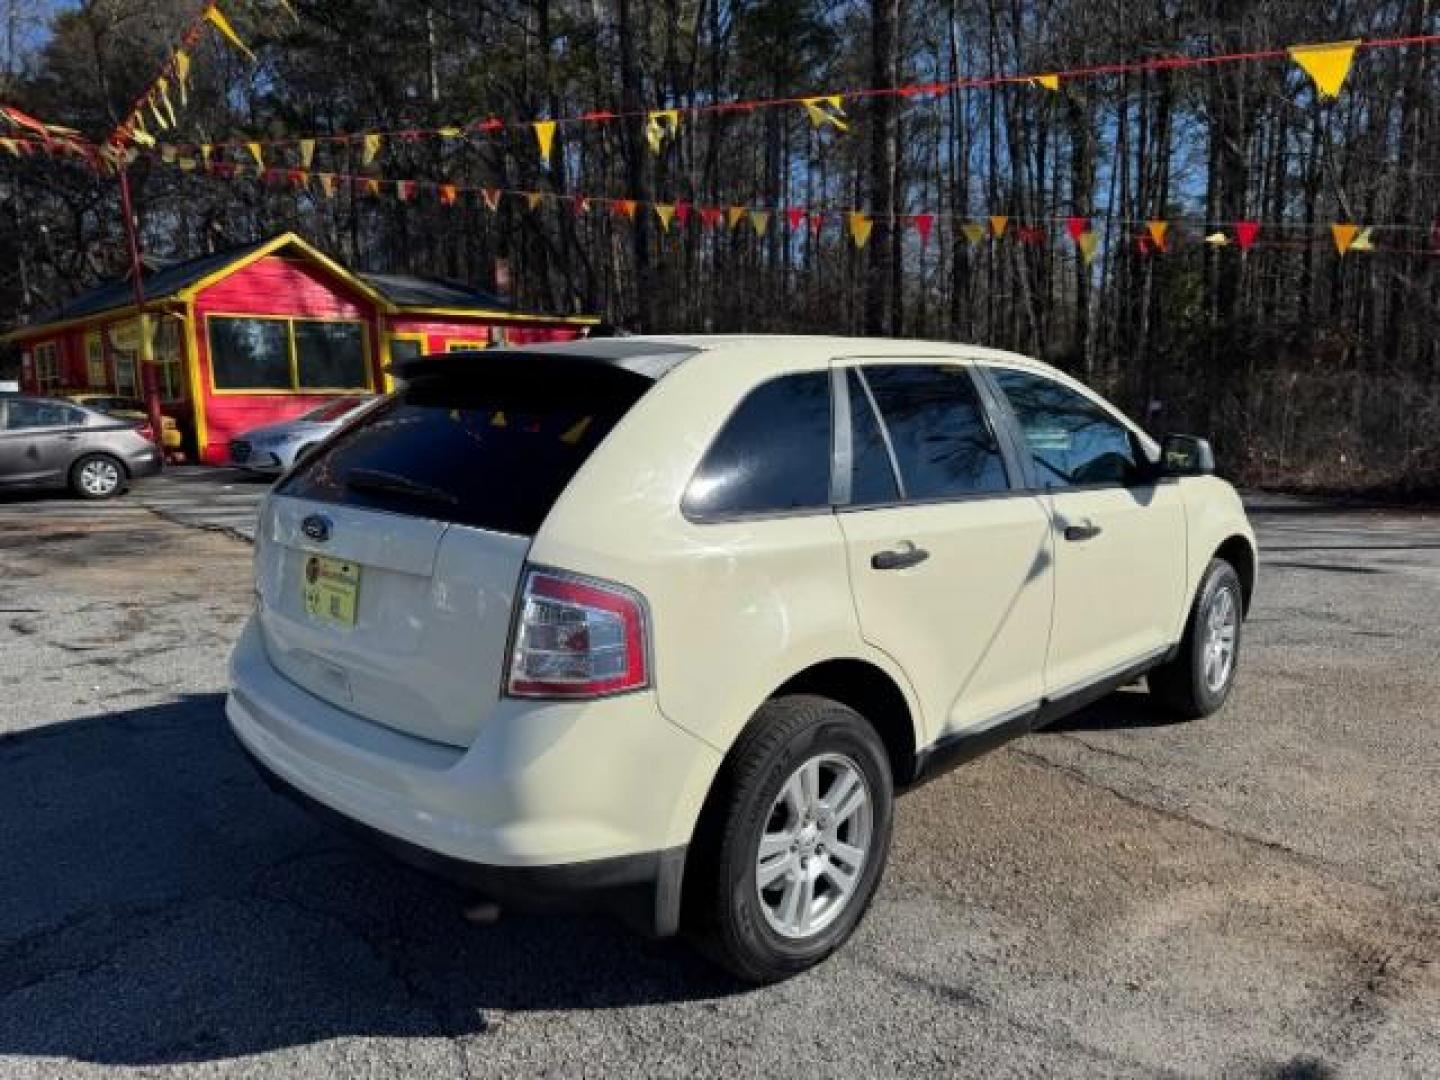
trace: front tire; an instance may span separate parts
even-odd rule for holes
[[[778,981],[817,965],[849,939],[871,903],[888,855],[893,819],[893,788],[887,752],[874,729],[856,711],[826,698],[799,694],[767,702],[735,746],[708,805],[696,851],[688,908],[692,932],[705,952],[739,978],[756,984]]]
[[[77,460],[70,469],[69,482],[72,492],[80,498],[90,500],[101,500],[111,498],[123,492],[127,485],[127,475],[123,464],[117,459],[107,454],[88,454]]]
[[[1185,634],[1174,659],[1149,673],[1147,680],[1151,694],[1166,708],[1185,719],[1197,719],[1213,714],[1224,705],[1232,689],[1238,665],[1243,621],[1243,593],[1239,577],[1231,563],[1216,558],[1208,565],[1187,623]]]

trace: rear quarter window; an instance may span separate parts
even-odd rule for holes
[[[372,407],[281,482],[279,494],[321,502],[430,518],[502,532],[533,536],[573,476],[649,385],[648,381],[617,372],[555,373],[537,361],[532,370],[517,372],[470,372],[463,377],[421,378]]]
[[[783,376],[762,384],[750,392],[727,420],[708,449],[683,498],[682,511],[693,520],[795,512],[830,507],[831,430],[832,426],[830,376],[827,370]]]

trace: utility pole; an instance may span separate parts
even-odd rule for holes
[[[149,317],[145,310],[146,301],[137,224],[134,213],[128,180],[128,168],[122,160],[118,167],[122,209],[131,262],[131,273],[139,341],[138,347],[142,385],[146,410],[153,435],[163,453],[164,445],[164,429]]]

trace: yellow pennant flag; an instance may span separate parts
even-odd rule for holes
[[[1222,231],[1217,231],[1205,237],[1204,242],[1209,245],[1216,247],[1224,247],[1229,246],[1230,241],[1226,234]]]
[[[130,136],[131,140],[148,148],[156,146],[156,140],[148,131],[145,126],[143,113],[136,113]]]
[[[200,147],[201,157],[204,164],[207,169],[209,168],[213,151],[212,146],[207,144]]]
[[[870,237],[873,227],[873,223],[866,213],[855,211],[847,215],[849,232],[856,249],[863,249]]]
[[[1147,230],[1156,248],[1162,253],[1167,251],[1168,235],[1168,222],[1161,220],[1152,220],[1147,223]]]
[[[1337,97],[1350,71],[1357,48],[1361,43],[1358,39],[1344,42],[1290,47],[1289,51],[1291,58],[1311,77],[1321,100],[1330,100]]]
[[[654,210],[661,223],[663,231],[669,232],[671,222],[675,214],[675,208],[673,204],[654,204]]]
[[[848,131],[848,123],[843,107],[843,97],[838,95],[801,98],[800,104],[805,108],[813,129],[818,130],[828,125],[842,132]]]
[[[313,163],[316,146],[316,139],[303,139],[298,142],[300,163],[303,169],[307,169],[311,168]]]
[[[551,120],[533,122],[533,127],[537,141],[540,155],[542,162],[548,166],[551,154],[556,127],[556,122]]]
[[[543,197],[542,193],[538,192],[528,192],[526,195],[527,208],[531,211],[538,209],[541,204]]]
[[[165,116],[161,111],[156,101],[154,93],[145,101],[149,107],[158,130],[164,131],[169,129],[170,125]]]
[[[182,172],[193,172],[196,168],[198,163],[193,157],[183,156],[178,159],[178,165]]]
[[[1372,237],[1372,227],[1362,228],[1351,244],[1349,250],[1357,252],[1374,252],[1374,247]]]
[[[6,150],[12,155],[16,157],[20,157],[21,153],[15,140],[10,138],[0,137],[0,147]]]
[[[659,154],[667,137],[673,137],[678,134],[680,120],[678,109],[651,111],[648,115],[645,128],[645,138],[652,154]]]
[[[463,133],[461,128],[450,126],[438,128],[438,133],[442,138],[449,139],[457,139],[462,137]]]
[[[188,88],[191,65],[191,58],[185,50],[175,52],[173,66],[182,106],[188,105]]]
[[[245,55],[253,63],[257,61],[255,55],[240,37],[224,14],[219,10],[218,6],[212,4],[204,11],[204,18],[212,24],[234,47]]]
[[[970,246],[978,246],[983,240],[986,234],[985,226],[977,222],[968,222],[962,226],[962,232]]]
[[[1349,251],[1359,231],[1357,225],[1346,223],[1331,225],[1333,239],[1339,255],[1343,256]]]
[[[163,104],[171,126],[177,126],[178,122],[176,111],[169,95],[169,80],[161,76],[157,81],[157,92]]]
[[[996,238],[1003,237],[1008,227],[1009,217],[1005,215],[994,215],[989,218],[990,229]]]
[[[162,162],[173,164],[176,160],[177,153],[174,147],[169,145],[161,146],[160,154]]]
[[[319,173],[318,178],[322,192],[326,198],[334,198],[336,191],[337,183],[335,174],[325,173]]]
[[[749,217],[753,228],[757,235],[761,237],[765,236],[768,229],[771,215],[769,211],[753,210],[749,212]]]
[[[1052,92],[1058,92],[1060,85],[1060,78],[1058,74],[1051,73],[1035,76],[1032,80],[1033,84]]]
[[[262,145],[258,142],[250,142],[246,144],[249,152],[259,167],[263,168],[265,164]]]
[[[1098,249],[1098,233],[1092,230],[1086,230],[1077,238],[1076,242],[1083,264],[1088,267],[1093,261]]]
[[[733,205],[727,209],[727,227],[732,230],[745,218],[747,212],[745,206]]]
[[[370,133],[363,136],[362,166],[369,166],[375,161],[383,145],[383,136],[377,133]]]

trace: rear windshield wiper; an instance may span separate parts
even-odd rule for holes
[[[402,475],[381,470],[362,468],[352,468],[346,475],[344,482],[346,487],[357,490],[398,494],[433,502],[456,505],[460,502],[459,497],[443,489],[416,481]]]

